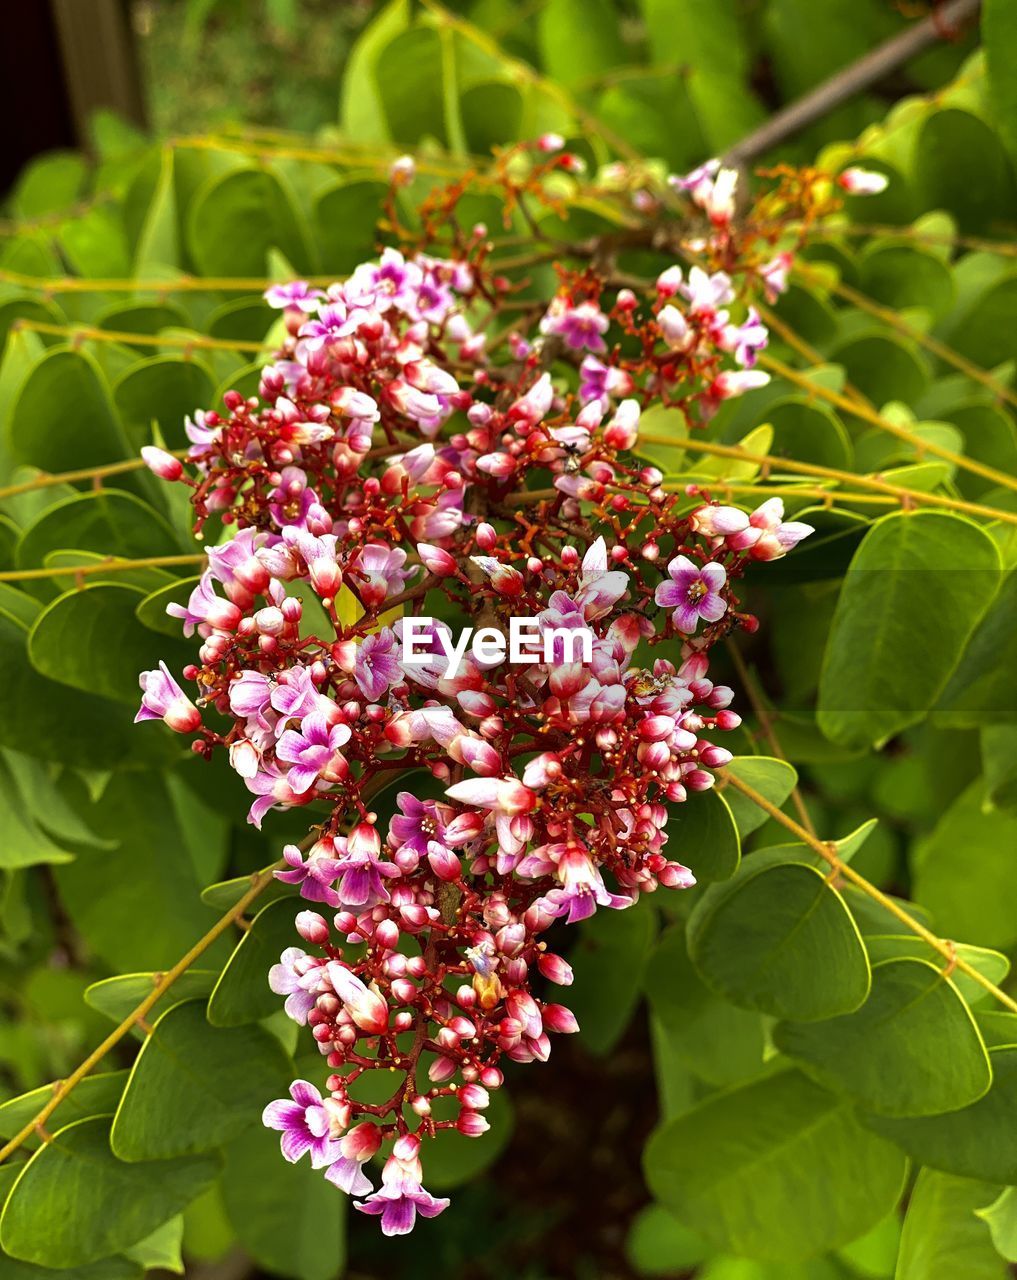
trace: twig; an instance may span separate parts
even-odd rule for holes
[[[1017,407],[1017,395],[989,371],[971,361],[931,335],[912,325],[899,314],[843,282],[831,282],[807,267],[799,266],[795,273],[811,281],[820,283],[834,294],[881,321],[927,350],[968,377],[986,387],[997,397]]]
[[[206,349],[258,353],[267,351],[266,342],[214,338],[203,335],[186,336],[182,335],[155,335],[131,333],[127,331],[108,330],[88,325],[61,325],[20,317],[11,324],[11,331],[25,330],[73,339],[79,342],[88,341],[117,342],[122,344],[180,348],[186,352]]]
[[[775,114],[727,151],[724,162],[733,166],[743,166],[781,142],[826,116],[839,106],[878,82],[901,65],[944,38],[944,33],[957,29],[978,13],[981,0],[950,0],[925,18],[888,40]]]
[[[140,1023],[160,998],[176,981],[248,907],[273,880],[272,872],[286,865],[281,861],[252,877],[251,887],[173,967],[167,971],[153,989],[120,1023],[106,1038],[59,1086],[45,1105],[0,1151],[0,1163],[7,1159],[36,1131],[85,1076],[130,1032],[131,1028]]]
[[[896,485],[878,478],[767,454],[756,454],[740,447],[686,438],[677,439],[652,433],[645,433],[640,436],[640,442],[658,444],[749,463],[763,468],[823,478],[888,495],[905,505],[931,505],[1017,525],[1017,514],[980,504]],[[862,497],[845,490],[837,490],[840,496],[854,500]]]
[[[1017,478],[916,435],[913,431],[892,421],[876,411],[818,383],[777,359],[764,353],[759,359],[759,364],[815,397],[859,418],[908,443],[915,449],[919,459],[924,452],[941,458],[955,467],[977,474],[999,486],[1017,490]]]
[[[98,574],[125,572],[135,569],[197,564],[205,560],[206,554],[198,553],[161,556],[136,559],[124,559],[112,557],[93,564],[59,566],[0,572],[0,582],[38,580],[70,575],[77,577]]]
[[[1013,1012],[1017,1012],[1017,1002],[957,953],[952,943],[935,935],[895,901],[872,884],[862,875],[837,855],[834,845],[822,841],[732,772],[723,770],[724,782],[740,792],[749,800],[790,831],[828,863],[835,872],[889,912],[902,924],[936,951],[953,968],[961,971],[992,995],[1005,1007]]]

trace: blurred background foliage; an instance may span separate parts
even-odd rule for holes
[[[183,416],[235,387],[250,393],[274,336],[256,279],[342,274],[373,251],[390,159],[411,148],[421,161],[403,210],[497,145],[558,128],[591,166],[644,156],[655,173],[690,167],[736,143],[770,114],[929,11],[879,0],[477,0],[448,7],[291,0],[138,0],[133,12],[155,137],[100,115],[91,156],[62,152],[35,160],[8,195],[0,245],[0,646],[2,815],[0,925],[0,1137],[11,1137],[61,1079],[239,895],[243,880],[307,827],[300,814],[272,814],[262,835],[243,823],[247,793],[223,764],[202,765],[160,731],[131,728],[138,671],[162,657],[177,670],[192,654],[162,609],[188,592],[198,556],[181,496],[138,470],[40,486],[40,474],[116,465],[150,441],[183,446]],[[834,1081],[805,1033],[774,1033],[774,1008],[686,939],[685,920],[706,895],[699,889],[583,926],[570,943],[581,1037],[557,1045],[548,1066],[511,1072],[501,1122],[483,1142],[450,1142],[429,1185],[456,1188],[453,1208],[405,1241],[379,1241],[369,1223],[342,1230],[340,1196],[278,1160],[274,1137],[255,1125],[260,1084],[279,1075],[279,1051],[305,1053],[266,1003],[264,967],[289,939],[289,905],[221,938],[151,1017],[183,1009],[173,1026],[198,1076],[219,1083],[187,1123],[189,1195],[110,1156],[102,1127],[122,1096],[148,1102],[166,1133],[182,1126],[172,1087],[125,1079],[137,1041],[127,1038],[50,1125],[79,1121],[98,1196],[52,1218],[66,1184],[39,1159],[41,1186],[7,1223],[37,1240],[29,1262],[0,1256],[0,1278],[121,1280],[152,1268],[234,1278],[260,1270],[300,1280],[371,1276],[586,1277],[693,1274],[705,1280],[997,1280],[1017,1253],[1012,1183],[1017,1177],[1013,1025],[965,987],[940,1022],[912,1028],[918,1055],[949,1073],[993,1055],[998,1077],[989,1107],[964,1107],[955,1133],[924,1120],[857,1120],[858,1082]],[[875,817],[851,864],[1003,983],[1017,939],[1017,789],[1012,582],[1013,523],[949,511],[902,518],[869,490],[828,505],[814,483],[789,472],[789,506],[820,529],[795,557],[757,573],[751,598],[765,625],[726,675],[749,719],[737,743],[744,778],[793,816],[801,803],[822,836],[841,840]],[[843,223],[815,238],[778,313],[771,351],[787,368],[766,388],[726,407],[703,438],[776,458],[802,462],[1012,514],[1015,449],[1015,15],[996,0],[986,66],[976,31],[943,42],[760,158],[760,164],[860,162],[891,175],[885,195],[849,203]],[[671,849],[721,881],[746,853],[788,844],[788,832],[750,807],[703,795],[674,821]],[[760,465],[697,454],[675,443],[647,448],[672,479],[749,486],[763,482]],[[873,960],[936,958],[850,888],[843,893]],[[868,628],[839,603],[846,567],[890,570],[886,626]],[[572,215],[559,234],[590,235],[617,219],[583,179],[562,187]],[[481,191],[462,210],[503,235],[497,199]],[[788,887],[771,879],[755,900],[756,918],[777,917]],[[861,654],[864,715],[843,715]],[[184,1022],[214,990],[204,1039]],[[104,575],[107,555],[161,562]],[[906,546],[905,526],[928,532],[929,553]],[[941,571],[972,588],[946,602]]]

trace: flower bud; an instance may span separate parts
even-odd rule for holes
[[[162,449],[155,446],[144,446],[141,450],[141,456],[147,467],[158,477],[168,481],[175,481],[179,479],[184,471],[181,461]]]
[[[297,931],[301,938],[310,943],[317,945],[323,944],[328,940],[330,933],[327,923],[323,917],[315,911],[303,910],[297,914],[295,921]]]

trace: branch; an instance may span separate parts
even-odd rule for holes
[[[877,478],[766,454],[756,454],[743,448],[689,438],[680,439],[644,432],[640,437],[641,442],[659,444],[758,465],[764,479],[771,469],[827,479],[884,494],[904,505],[931,505],[1017,525],[1017,514],[985,505],[899,486]],[[847,490],[838,490],[837,495],[852,501],[865,500],[862,495],[857,495]]]
[[[1017,478],[920,437],[906,427],[897,424],[875,410],[821,385],[779,360],[764,353],[759,357],[759,365],[792,383],[811,395],[855,416],[912,445],[919,457],[925,452],[947,461],[953,466],[979,475],[1002,487],[1017,491]]]
[[[0,572],[0,582],[32,580],[66,576],[78,577],[91,575],[124,572],[139,568],[159,567],[198,564],[205,561],[206,553],[200,553],[160,556],[137,559],[110,558],[94,564],[72,565]]]
[[[160,998],[176,981],[248,907],[273,880],[273,871],[287,865],[281,861],[251,877],[251,887],[173,967],[155,985],[153,989],[79,1066],[70,1076],[60,1083],[47,1103],[0,1151],[0,1164],[4,1161],[41,1127],[52,1113],[77,1085],[128,1033],[134,1025],[144,1018]]]
[[[1017,407],[1017,394],[986,369],[971,361],[945,343],[911,324],[895,311],[885,306],[843,282],[829,282],[824,276],[807,267],[798,266],[795,271],[805,279],[820,283],[834,294],[876,318],[930,352],[968,377],[984,386],[997,397]]]
[[[873,85],[906,62],[943,39],[952,37],[957,28],[976,16],[980,8],[980,0],[950,0],[923,19],[877,47],[774,115],[727,151],[723,162],[734,167],[742,167],[776,145],[811,125]]]
[[[796,836],[801,841],[826,861],[838,876],[849,882],[895,917],[904,926],[934,949],[946,961],[950,971],[958,969],[991,994],[1008,1010],[1017,1013],[1017,1002],[957,953],[952,943],[935,935],[895,901],[872,884],[849,864],[840,859],[833,844],[821,841],[756,790],[725,769],[722,773],[725,785],[730,785]]]

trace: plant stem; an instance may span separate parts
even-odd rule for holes
[[[934,949],[947,963],[951,970],[958,969],[992,995],[1008,1010],[1017,1013],[1017,1002],[957,953],[952,943],[939,937],[837,855],[834,845],[820,840],[797,821],[787,815],[764,796],[731,772],[724,770],[722,774],[726,785],[730,785],[796,836],[830,865],[840,877],[849,882],[895,917],[904,926]]]
[[[141,456],[114,463],[59,473],[41,473],[27,481],[0,488],[0,499],[6,498],[60,484],[91,479],[99,479],[140,469],[146,465]],[[180,458],[186,457],[187,450],[173,451],[172,456]]]
[[[831,283],[810,269],[799,267],[795,273],[809,281],[820,283],[834,294],[881,321],[927,350],[937,357],[988,389],[997,397],[1017,407],[1017,395],[989,371],[977,365],[944,343],[910,324],[892,309],[884,306],[843,282]]]
[[[190,336],[137,334],[124,331],[109,330],[87,325],[60,325],[20,317],[11,324],[11,331],[28,331],[70,338],[78,342],[90,341],[115,342],[132,345],[181,348],[186,354],[192,350],[218,350],[258,353],[268,351],[265,341],[220,339],[201,335]]]
[[[204,552],[198,553],[131,559],[110,558],[98,563],[0,572],[0,582],[46,579],[61,576],[85,576],[94,574],[124,572],[137,568],[160,567],[202,563],[206,557]]]
[[[162,976],[153,989],[76,1069],[73,1073],[60,1083],[47,1103],[0,1151],[0,1164],[12,1154],[38,1129],[84,1077],[111,1051],[139,1020],[143,1019],[161,997],[176,981],[244,912],[273,880],[273,871],[287,865],[282,860],[252,877],[250,888],[174,966]]]
[[[919,22],[912,25],[866,54],[775,114],[727,151],[724,163],[742,166],[817,121],[879,81],[910,59],[944,38],[947,33],[976,15],[980,7],[980,0],[951,0]]]
[[[741,447],[697,440],[693,438],[676,439],[651,433],[641,433],[641,442],[665,445],[758,465],[765,470],[772,468],[804,475],[820,477],[890,495],[896,500],[906,504],[932,505],[1005,522],[1017,524],[1017,514],[967,501],[899,486],[877,478],[766,454],[755,454]],[[843,492],[842,496],[856,498]]]
[[[933,442],[924,440],[909,429],[893,422],[876,411],[845,396],[820,385],[781,361],[764,353],[759,360],[759,364],[817,398],[859,418],[910,444],[921,458],[922,453],[931,454],[951,463],[955,467],[977,474],[999,486],[1017,490],[1017,478],[959,454]]]

